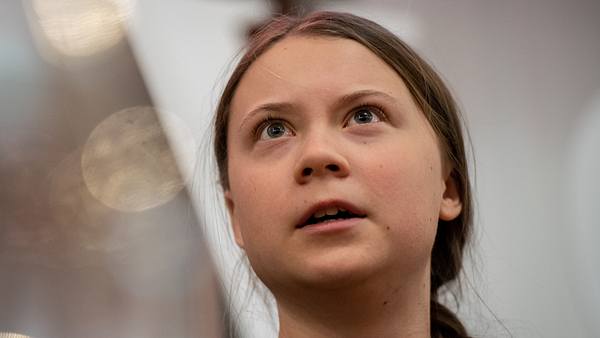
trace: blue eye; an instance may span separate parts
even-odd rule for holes
[[[380,114],[382,114],[380,109],[373,107],[365,106],[367,107],[361,107],[353,112],[351,118],[348,123],[348,125],[358,124],[367,124],[379,122],[381,121]]]
[[[262,126],[262,130],[259,137],[260,139],[265,140],[278,138],[289,135],[292,135],[292,132],[286,126],[283,122],[274,120],[276,121],[266,121]]]

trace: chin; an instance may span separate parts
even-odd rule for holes
[[[326,255],[325,257],[302,264],[302,269],[297,270],[294,277],[298,283],[307,287],[326,289],[337,289],[347,287],[355,286],[365,282],[370,278],[378,274],[383,268],[381,262],[377,262],[362,255],[357,256],[349,255],[345,255],[341,257],[331,257],[335,255]]]

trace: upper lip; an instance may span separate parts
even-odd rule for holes
[[[344,209],[360,217],[365,217],[366,215],[365,211],[347,201],[336,199],[330,199],[321,201],[314,204],[303,214],[296,226],[296,228],[300,228],[306,225],[307,222],[311,217],[314,214],[318,211],[333,207],[336,207],[340,209]]]

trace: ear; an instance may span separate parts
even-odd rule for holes
[[[238,218],[236,212],[235,205],[229,189],[224,192],[225,200],[229,215],[234,236],[235,241],[239,247],[244,248],[244,243],[242,234]]]
[[[451,170],[443,183],[443,191],[439,215],[439,219],[446,221],[450,221],[455,219],[459,215],[462,210],[462,202],[458,191],[458,187],[455,179],[452,174]]]

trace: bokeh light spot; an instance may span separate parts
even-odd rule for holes
[[[133,212],[154,208],[171,200],[185,185],[156,112],[152,107],[139,106],[122,110],[108,117],[94,129],[84,147],[82,158],[82,170],[85,183],[92,195],[108,207],[122,211]]]
[[[0,338],[31,338],[28,336],[15,333],[5,332],[0,332]]]
[[[35,15],[43,34],[50,44],[61,53],[68,56],[88,56],[109,48],[117,44],[124,36],[123,22],[130,11],[131,7],[125,0],[33,0],[32,5]]]

